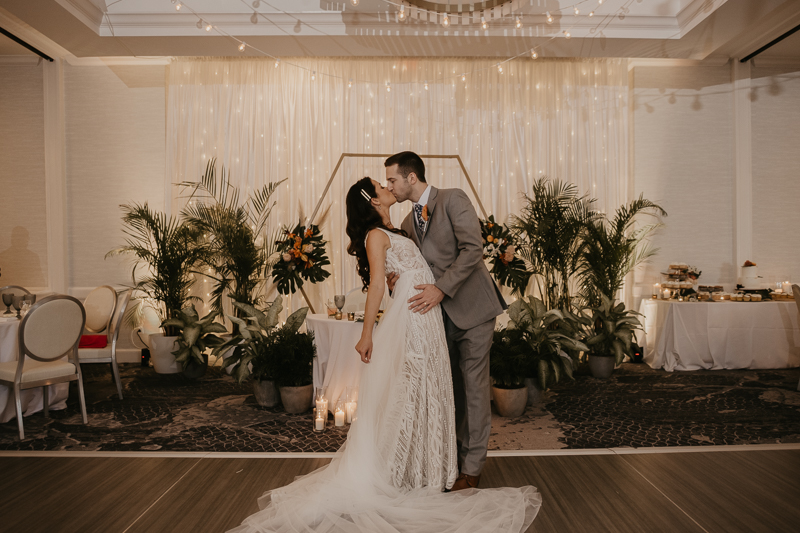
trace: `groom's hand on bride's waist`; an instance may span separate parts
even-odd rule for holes
[[[386,276],[387,280],[387,285],[390,292],[390,293],[394,291],[394,288],[398,279],[399,279],[399,275],[397,273],[393,272],[389,272]]]
[[[433,284],[424,284],[415,286],[415,289],[423,291],[408,300],[409,304],[409,309],[422,314],[426,313],[442,301],[444,297],[444,293]]]

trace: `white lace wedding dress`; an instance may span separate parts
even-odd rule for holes
[[[374,334],[374,348],[371,362],[362,369],[357,417],[350,428],[346,442],[328,465],[297,479],[289,485],[267,493],[259,499],[260,511],[250,516],[234,532],[312,532],[323,533],[358,532],[369,533],[520,532],[526,530],[535,517],[541,504],[541,497],[534,487],[466,490],[448,493],[442,491],[451,487],[458,474],[453,395],[449,360],[441,312],[438,307],[425,314],[412,313],[405,302],[418,291],[413,286],[434,282],[434,277],[418,249],[410,239],[387,231],[391,244],[386,257],[386,271],[400,274],[394,290],[394,302],[384,315]]]

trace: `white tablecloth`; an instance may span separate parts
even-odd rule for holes
[[[800,367],[800,319],[795,302],[682,302],[655,300],[643,300],[639,311],[643,314],[644,338],[640,342],[645,349],[644,360],[653,368],[663,368],[668,371],[679,370],[752,368],[757,369]]]
[[[363,366],[355,347],[361,336],[363,326],[363,322],[352,322],[345,320],[328,319],[326,314],[307,315],[306,323],[307,329],[314,332],[317,354],[313,370],[313,380],[315,389],[325,386],[330,410],[334,410],[337,400],[341,397],[344,402],[343,394],[347,387],[357,387],[359,382],[361,370]]]
[[[18,332],[20,321],[15,319],[5,319],[0,316],[0,362],[17,361],[19,347],[18,342]],[[42,388],[36,388],[21,391],[21,402],[23,415],[27,416],[43,409],[43,393]],[[5,385],[0,385],[0,422],[4,423],[16,418],[16,413],[13,388]],[[65,409],[69,390],[68,382],[49,386],[49,403],[51,409]]]

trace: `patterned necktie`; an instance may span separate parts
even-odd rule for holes
[[[425,223],[422,217],[422,213],[423,205],[416,203],[413,207],[415,215],[415,219],[419,230],[423,232]]]

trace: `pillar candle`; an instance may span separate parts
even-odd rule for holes
[[[345,413],[341,409],[337,409],[334,414],[334,416],[335,426],[339,427],[344,426],[345,422]]]

